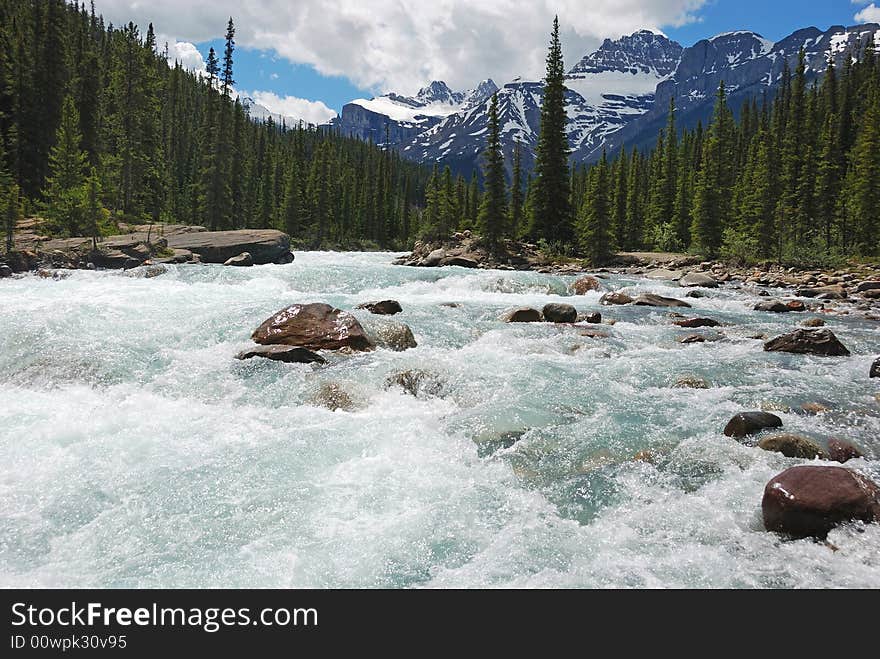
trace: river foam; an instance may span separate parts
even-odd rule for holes
[[[771,315],[752,311],[754,298],[726,288],[694,301],[694,312],[727,323],[723,342],[684,346],[665,309],[598,306],[599,292],[572,299],[565,294],[571,279],[532,273],[394,267],[391,254],[301,253],[292,265],[249,268],[175,266],[155,279],[135,279],[116,272],[75,272],[61,282],[30,277],[0,283],[0,585],[50,587],[880,587],[880,525],[841,526],[828,538],[839,550],[811,541],[786,541],[762,530],[759,501],[768,479],[797,461],[742,445],[719,432],[732,414],[766,404],[778,407],[786,429],[823,440],[836,435],[860,444],[870,459],[849,464],[880,480],[880,408],[866,370],[880,348],[877,326],[853,319],[829,318],[829,326],[854,355],[830,359],[765,353],[753,333],[780,334],[804,319],[804,314]],[[352,310],[360,301],[398,299],[420,345],[417,349],[332,358],[325,368],[233,359],[258,324],[288,303],[319,301]],[[507,307],[563,302],[616,319],[607,339],[588,339],[569,327],[501,324],[496,318]],[[414,398],[384,384],[389,375],[402,369],[429,369],[443,384],[442,396]],[[327,381],[340,384],[357,403],[353,412],[330,411],[309,402]],[[613,276],[605,287],[681,297],[682,289],[660,282]],[[676,379],[687,375],[704,378],[714,386],[704,390],[673,388]],[[818,417],[797,412],[803,402],[822,402],[832,410]],[[652,465],[632,458],[645,449],[657,456]],[[383,322],[357,310],[365,324]]]

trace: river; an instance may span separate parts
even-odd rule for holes
[[[753,312],[756,297],[726,287],[693,301],[692,313],[725,322],[723,341],[683,346],[665,308],[599,307],[599,291],[574,299],[565,293],[572,278],[525,272],[409,268],[390,265],[392,253],[299,253],[293,265],[260,267],[174,266],[156,279],[131,278],[119,272],[76,271],[59,281],[32,276],[0,282],[0,587],[880,587],[880,525],[848,525],[831,532],[829,545],[808,540],[788,541],[763,530],[760,505],[765,483],[798,461],[745,445],[721,434],[731,415],[766,405],[779,409],[785,430],[816,438],[843,437],[860,446],[869,458],[849,463],[880,482],[880,401],[866,371],[880,349],[878,324],[833,316],[828,325],[853,354],[833,359],[764,352],[754,333],[782,334],[812,315]],[[276,311],[295,302],[325,302],[351,311],[361,301],[398,299],[420,347],[399,353],[386,350],[332,358],[324,368],[235,358],[257,326]],[[496,319],[507,307],[565,301],[616,320],[605,338],[586,338],[569,326],[503,324]],[[416,398],[384,385],[389,373],[418,368],[437,374],[441,396]],[[352,396],[358,409],[331,411],[309,402],[325,382],[336,382]],[[683,297],[676,285],[614,275],[603,286]],[[701,377],[713,385],[706,390],[672,387],[683,376]],[[799,411],[805,402],[820,402],[831,409],[819,417]],[[386,320],[356,311],[367,327]],[[632,458],[648,449],[654,463]]]

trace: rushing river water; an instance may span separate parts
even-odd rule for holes
[[[694,301],[693,313],[728,323],[725,341],[684,346],[665,309],[598,306],[599,293],[567,298],[568,278],[532,273],[394,267],[391,254],[300,253],[293,265],[246,268],[178,266],[156,279],[135,279],[116,272],[77,271],[61,282],[28,276],[0,285],[0,586],[65,587],[880,587],[880,524],[842,526],[828,537],[838,551],[813,541],[786,541],[763,530],[759,505],[768,479],[798,461],[744,445],[720,433],[732,414],[768,404],[797,411],[804,402],[825,403],[832,411],[820,416],[778,411],[785,429],[817,438],[844,437],[860,446],[869,458],[880,459],[880,403],[867,369],[880,348],[878,324],[832,317],[829,326],[854,355],[843,359],[765,353],[753,334],[782,334],[810,315],[752,312],[755,298],[726,288]],[[349,310],[362,301],[398,299],[420,345],[415,350],[332,357],[325,368],[233,358],[263,320],[290,303],[322,301]],[[587,338],[571,327],[502,324],[497,316],[511,305],[541,306],[556,300],[618,320],[605,339]],[[383,386],[390,373],[409,368],[432,370],[443,383],[442,396],[417,398]],[[336,412],[308,403],[324,382],[336,382],[352,395],[359,409]],[[683,290],[665,283],[613,276],[604,285],[681,297]],[[704,377],[713,386],[702,390],[673,388],[680,376]],[[877,461],[857,460],[848,464],[880,480]],[[654,464],[632,460],[643,449],[656,453]],[[369,327],[386,319],[354,312]]]

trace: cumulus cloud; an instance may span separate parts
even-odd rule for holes
[[[865,7],[854,16],[854,20],[860,23],[871,23],[880,22],[880,9],[873,2],[871,4]],[[862,1],[856,4],[864,4]]]
[[[200,72],[205,70],[206,65],[203,57],[194,44],[188,42],[178,41],[172,44],[169,40],[169,59],[171,63],[179,62],[184,69]]]
[[[311,65],[323,75],[344,75],[359,86],[377,91],[413,92],[431,79],[441,79],[460,89],[490,76],[502,82],[517,76],[540,77],[553,15],[559,13],[567,63],[571,65],[607,37],[615,37],[640,29],[683,24],[692,20],[707,0],[560,0],[378,0],[337,0],[330,8],[324,0],[187,0],[97,0],[98,9],[113,22],[133,20],[144,26],[152,20],[158,30],[173,34],[180,41],[197,43],[222,36],[229,15],[235,17],[238,45],[272,51],[292,62]]]
[[[275,115],[279,115],[305,121],[312,124],[322,124],[326,123],[338,114],[320,101],[313,101],[292,96],[281,96],[269,91],[259,91],[249,92],[243,91],[239,94],[244,97],[250,97],[258,104],[263,106],[269,110]]]

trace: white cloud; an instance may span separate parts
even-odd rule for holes
[[[179,62],[183,68],[190,71],[203,72],[206,65],[203,57],[194,44],[187,42],[178,41],[173,43],[173,46],[169,40],[169,58],[170,62]]]
[[[222,36],[230,14],[236,21],[238,45],[273,51],[292,62],[312,65],[323,75],[344,75],[360,86],[378,91],[412,92],[432,79],[441,79],[460,89],[491,76],[501,83],[518,75],[536,77],[541,76],[553,14],[559,12],[566,60],[569,66],[603,40],[643,28],[682,24],[695,19],[695,14],[708,0],[461,0],[338,0],[329,6],[324,0],[150,0],[97,0],[98,10],[115,23],[133,20],[144,26],[152,20],[159,31],[172,33],[181,41],[197,43]]]
[[[252,92],[240,91],[240,95],[245,97],[250,96],[257,103],[265,107],[274,114],[292,118],[314,124],[324,124],[338,114],[320,101],[313,101],[291,96],[279,96],[273,92],[265,91],[256,91]]]
[[[880,9],[873,3],[859,11],[854,17],[854,20],[860,23],[869,23],[880,22]]]

